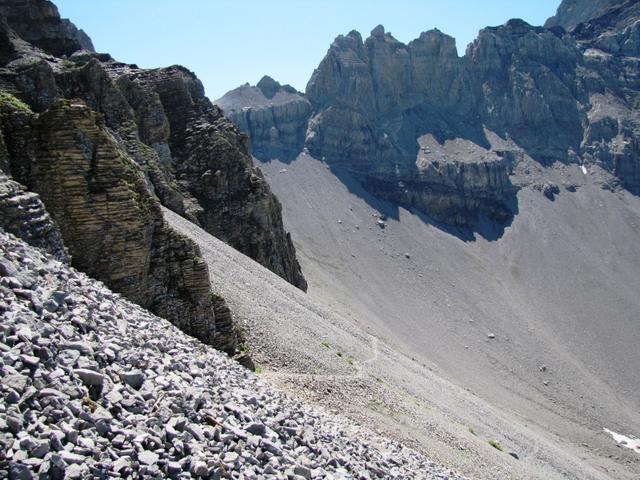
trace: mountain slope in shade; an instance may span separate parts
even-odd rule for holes
[[[609,243],[606,228],[614,228],[619,220],[607,218],[607,209],[624,205],[636,228],[624,234],[637,235],[640,206],[635,197],[619,197],[584,184],[585,196],[560,198],[562,214],[572,218],[571,226],[551,234],[544,231],[544,218],[555,205],[539,191],[527,188],[519,194],[527,208],[499,242],[465,242],[425,222],[419,214],[400,209],[397,220],[387,217],[384,231],[378,225],[379,215],[391,213],[392,205],[370,198],[357,182],[336,177],[322,162],[303,156],[290,163],[275,161],[261,165],[275,191],[283,200],[285,222],[299,241],[296,246],[311,283],[308,295],[303,295],[178,216],[166,215],[170,224],[198,244],[211,271],[221,272],[232,281],[219,285],[219,292],[247,326],[249,344],[265,375],[287,389],[408,441],[439,461],[473,478],[582,479],[634,479],[640,470],[635,452],[620,450],[600,426],[611,424],[610,430],[631,434],[640,426],[636,396],[637,332],[631,325],[638,307],[633,291],[637,283],[637,245],[627,244],[621,259],[613,250],[601,258],[576,248],[576,235],[592,236],[594,249]],[[615,328],[588,332],[597,317],[585,315],[609,294],[619,279],[609,274],[598,281],[602,294],[584,290],[594,269],[603,269],[611,261],[630,287],[617,294],[617,306],[607,299],[599,308]],[[562,269],[580,269],[585,279],[562,287],[570,292],[549,293],[570,277]],[[517,453],[519,461],[488,446],[488,440],[498,440],[507,452]],[[559,262],[552,275],[541,278],[536,268]],[[600,208],[596,223],[585,220],[589,208]],[[508,255],[512,243],[521,243],[524,236],[532,240]],[[601,342],[610,349],[596,357],[593,347]],[[556,244],[565,244],[561,255],[545,252]],[[536,271],[530,282],[521,280]]]
[[[567,30],[572,28],[581,23],[597,17],[609,8],[624,3],[625,0],[563,0],[556,12],[556,14],[545,22],[545,27],[561,26]]]
[[[446,378],[478,395],[495,407],[514,416],[514,424],[526,424],[548,433],[546,439],[555,443],[559,437],[572,446],[588,445],[589,455],[612,455],[619,464],[610,478],[632,478],[640,472],[640,457],[632,451],[620,451],[603,431],[603,427],[632,436],[640,434],[640,406],[636,392],[640,389],[639,358],[640,328],[638,324],[640,276],[640,199],[628,193],[603,191],[594,179],[598,174],[570,167],[554,173],[580,184],[577,192],[561,192],[553,203],[533,186],[522,189],[518,195],[520,213],[500,238],[492,242],[479,235],[474,240],[460,238],[459,231],[448,231],[418,211],[408,211],[371,197],[356,180],[346,175],[335,176],[323,163],[303,155],[288,165],[275,160],[261,165],[276,194],[283,200],[285,224],[292,232],[309,281],[311,297],[352,315],[355,322],[368,332],[378,335],[399,352],[435,367]],[[383,230],[379,225],[379,219],[385,217]],[[587,463],[598,465],[602,458]]]

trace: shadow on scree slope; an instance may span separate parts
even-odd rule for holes
[[[358,197],[385,218],[401,221],[399,211],[400,207],[407,209],[424,223],[440,230],[465,242],[475,242],[479,236],[489,241],[496,241],[504,235],[505,231],[513,222],[514,218],[519,212],[516,191],[505,201],[505,207],[508,213],[505,219],[500,221],[491,218],[484,213],[468,212],[470,220],[468,225],[451,225],[436,219],[420,209],[410,205],[396,204],[395,202],[377,197],[370,193],[361,182],[354,178],[352,174],[343,169],[330,167],[332,173],[343,183],[350,193]]]
[[[333,175],[335,175],[350,193],[361,199],[384,219],[392,219],[400,222],[400,207],[405,208],[420,219],[424,223],[440,230],[465,242],[475,242],[479,236],[489,241],[495,241],[502,237],[505,231],[512,223],[514,218],[518,213],[518,201],[515,192],[506,202],[506,207],[509,213],[504,221],[497,221],[482,213],[476,214],[469,226],[452,225],[439,221],[419,209],[409,205],[396,204],[395,202],[375,196],[350,172],[344,168],[326,165]],[[277,160],[287,165],[292,164],[291,160],[286,161],[279,158]],[[255,157],[261,163],[268,163],[272,161]]]
[[[499,239],[518,213],[517,190],[508,180],[509,161],[502,162],[497,172],[471,158],[460,159],[457,167],[443,173],[430,173],[426,180],[415,164],[421,150],[419,138],[424,135],[432,135],[435,141],[443,147],[447,141],[462,140],[487,153],[492,152],[492,146],[481,123],[420,104],[403,112],[393,134],[387,137],[389,144],[381,146],[377,143],[382,134],[371,135],[369,149],[376,153],[368,159],[359,155],[352,156],[350,149],[339,151],[326,150],[322,145],[305,144],[303,149],[309,152],[312,158],[323,159],[336,177],[354,194],[387,218],[399,220],[399,207],[404,207],[420,217],[422,221],[466,242],[475,240],[478,235],[490,241]],[[302,153],[301,149],[294,155],[294,149],[269,149],[253,146],[253,156],[263,163],[275,159],[289,166]],[[484,190],[468,185],[469,169],[478,168],[481,178],[501,177],[503,183],[497,187],[489,182]],[[388,175],[379,173],[371,175],[365,166],[372,161],[381,166],[381,171],[388,171]],[[402,183],[412,183],[406,191]],[[394,173],[398,165],[402,174]]]

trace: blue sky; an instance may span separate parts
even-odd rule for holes
[[[463,55],[467,44],[475,38],[480,28],[502,24],[510,18],[521,18],[534,25],[540,25],[555,12],[560,0],[322,0],[318,1],[270,0],[53,0],[58,6],[62,16],[70,19],[90,35],[98,51],[111,53],[118,60],[147,68],[181,64],[194,71],[203,82],[207,94],[213,101],[229,90],[247,82],[254,84],[266,73],[303,91],[311,74],[336,36],[357,29],[365,38],[376,25],[381,24],[399,40],[407,42],[417,37],[421,32],[435,27],[456,38],[459,54]]]

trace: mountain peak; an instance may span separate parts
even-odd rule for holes
[[[385,29],[383,25],[379,24],[371,31],[371,36],[374,37],[378,37],[380,38],[384,37],[385,33]]]
[[[610,8],[624,3],[624,0],[563,0],[557,10],[555,15],[546,21],[545,27],[549,28],[555,26],[561,26],[568,30],[583,22],[596,18]]]
[[[83,30],[79,29],[69,20],[60,18],[59,12],[56,6],[48,0],[25,0],[18,2],[14,0],[0,0],[0,16],[4,17],[9,25],[21,38],[44,51],[55,56],[69,55],[78,50],[95,51],[90,38]]]
[[[274,97],[281,87],[280,83],[275,80],[271,77],[265,74],[261,79],[256,85],[262,92],[265,96],[270,99]]]

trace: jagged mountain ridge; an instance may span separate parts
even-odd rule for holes
[[[517,20],[484,30],[463,58],[456,55],[454,41],[437,31],[423,33],[422,40],[404,46],[378,27],[366,41],[356,32],[338,38],[325,58],[315,95],[305,94],[314,111],[307,119],[305,144],[297,159],[263,156],[257,146],[254,155],[284,206],[285,224],[291,230],[310,285],[310,297],[342,310],[357,325],[493,405],[511,416],[510,427],[493,429],[503,445],[514,445],[513,438],[503,439],[516,425],[532,428],[578,461],[595,469],[594,478],[637,478],[638,453],[616,445],[602,427],[637,438],[637,315],[638,257],[638,102],[637,63],[638,1],[623,3],[571,29],[534,27]],[[534,465],[533,478],[590,478],[575,466],[559,467],[558,457],[520,447],[509,447],[520,455],[520,464]],[[234,111],[271,119],[275,110],[267,101],[236,103],[227,95],[218,102],[235,121]],[[332,404],[325,381],[304,377],[281,381]],[[290,139],[278,125],[305,122],[294,116],[246,130],[258,145],[268,130]],[[514,215],[498,229],[477,217],[499,217],[489,198]],[[404,417],[410,438],[424,436],[419,414]],[[313,369],[276,363],[278,374],[295,376]],[[502,478],[498,471],[481,471],[479,478]],[[514,468],[503,478],[529,478]],[[417,62],[420,44],[426,45],[423,63]],[[487,163],[503,168],[500,175],[491,174]],[[419,78],[412,74],[419,66],[429,73]],[[330,332],[325,341],[331,344],[341,336]],[[345,399],[356,410],[368,408]],[[536,450],[537,440],[522,442]],[[507,186],[506,195],[496,187]]]
[[[308,119],[311,113],[311,104],[304,96],[288,85],[282,86],[270,77],[264,76],[254,88],[246,84],[227,93],[223,98],[215,103],[222,108],[227,116],[244,132],[249,132],[252,143],[252,154],[262,158],[280,158],[289,160],[295,158],[304,147]]]
[[[361,180],[371,193],[405,206],[416,207],[442,222],[473,227],[481,214],[505,224],[516,211],[515,196],[517,189],[534,181],[527,174],[532,163],[547,167],[557,162],[601,166],[616,178],[608,181],[636,193],[640,187],[637,100],[638,42],[637,1],[632,0],[568,34],[560,27],[533,27],[518,19],[501,26],[483,29],[462,58],[458,56],[454,39],[434,29],[405,45],[377,26],[365,42],[357,31],[337,38],[307,84],[306,97],[313,109],[306,125],[297,112],[279,124],[295,123],[306,129],[305,148],[316,158],[323,159],[334,168],[343,168]],[[253,139],[257,157],[267,161],[260,150],[265,129],[239,122]],[[252,115],[268,117],[276,107],[246,104],[241,107]],[[226,96],[218,101],[234,119],[233,102]]]
[[[247,153],[247,140],[206,97],[201,83],[192,72],[178,66],[148,71],[114,61],[108,54],[95,53],[89,39],[68,20],[61,19],[55,6],[47,0],[8,0],[0,3],[0,127],[2,139],[0,166],[8,176],[2,176],[2,227],[64,258],[68,250],[70,262],[151,311],[172,321],[186,332],[231,354],[238,352],[237,328],[223,299],[213,293],[208,271],[194,243],[179,235],[164,222],[161,203],[194,221],[300,288],[306,288],[290,237],[282,228],[281,207]]]
[[[556,14],[545,22],[545,27],[549,28],[555,26],[560,26],[568,30],[583,22],[593,19],[601,15],[606,10],[611,7],[624,3],[625,0],[564,0],[558,8]]]

